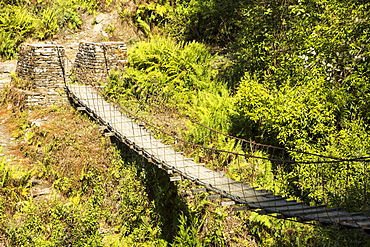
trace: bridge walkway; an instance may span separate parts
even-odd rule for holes
[[[341,208],[326,208],[324,205],[320,206],[310,206],[294,200],[289,200],[285,197],[279,195],[275,195],[265,190],[252,187],[247,183],[236,181],[226,177],[224,173],[211,170],[189,158],[184,157],[181,153],[174,150],[171,146],[163,144],[161,140],[155,138],[152,133],[134,120],[127,117],[117,107],[112,104],[107,102],[95,89],[90,86],[68,84],[66,89],[71,100],[78,105],[78,110],[84,110],[98,121],[106,130],[106,135],[115,135],[124,143],[133,149],[139,154],[143,156],[149,161],[174,174],[178,174],[178,177],[171,177],[172,180],[183,178],[189,179],[204,187],[207,191],[212,191],[218,194],[223,198],[228,198],[228,201],[224,201],[224,205],[231,204],[236,204],[240,207],[235,207],[235,210],[258,210],[263,213],[277,215],[278,218],[292,218],[301,222],[315,222],[320,225],[335,225],[345,228],[356,228],[364,230],[365,233],[370,233],[370,218],[363,213],[351,213],[347,212]]]

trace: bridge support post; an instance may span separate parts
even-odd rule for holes
[[[17,65],[16,72],[20,80],[16,85],[25,96],[25,105],[48,105],[52,104],[63,103],[68,100],[64,91],[66,62],[65,55],[65,50],[63,46],[54,44],[23,44],[20,48]]]
[[[81,42],[79,46],[79,50],[76,56],[76,59],[74,64],[75,78],[77,82],[90,85],[105,81],[111,69],[122,67],[127,64],[127,48],[124,42]]]

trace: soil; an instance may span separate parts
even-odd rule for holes
[[[5,157],[11,157],[15,155],[11,154],[11,151],[16,145],[14,141],[14,138],[12,138],[11,134],[6,126],[5,127],[4,120],[3,120],[1,121],[0,122],[0,144],[2,152],[1,154],[0,152],[0,156],[3,156],[8,155]],[[10,159],[7,160],[10,161]]]

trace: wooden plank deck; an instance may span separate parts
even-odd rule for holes
[[[104,126],[113,134],[123,139],[123,141],[143,156],[160,166],[179,174],[184,177],[193,180],[198,184],[204,186],[207,190],[219,193],[222,197],[232,199],[238,204],[243,204],[247,206],[243,209],[262,209],[269,213],[277,213],[287,218],[296,218],[302,221],[315,221],[322,225],[335,224],[345,228],[358,228],[363,229],[366,233],[370,233],[370,218],[362,213],[351,214],[340,208],[326,208],[323,206],[318,206],[312,207],[300,202],[290,201],[286,198],[266,191],[251,187],[249,184],[236,181],[226,177],[222,172],[217,172],[206,168],[203,164],[199,164],[172,149],[171,146],[164,144],[143,127],[121,113],[119,109],[106,101],[91,86],[73,85],[67,85],[67,91],[71,99],[81,107],[81,110],[85,110]]]

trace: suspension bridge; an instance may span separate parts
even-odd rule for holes
[[[73,84],[66,83],[66,90],[70,99],[76,106],[78,110],[86,112],[99,123],[107,136],[114,136],[149,161],[171,174],[171,181],[186,179],[192,180],[197,184],[203,186],[203,189],[196,189],[196,192],[211,191],[223,198],[222,205],[233,205],[234,210],[255,210],[262,214],[268,214],[278,218],[298,221],[304,223],[325,226],[338,226],[345,229],[361,229],[365,234],[370,234],[370,218],[364,213],[351,213],[339,207],[330,208],[323,205],[311,206],[306,203],[290,200],[284,196],[276,195],[264,189],[260,189],[242,181],[236,181],[227,177],[222,171],[215,171],[207,168],[204,164],[195,162],[193,159],[185,157],[181,152],[175,151],[173,147],[165,144],[161,140],[154,138],[153,128],[148,128],[149,123],[125,109],[104,94],[100,86]],[[313,154],[324,160],[311,163],[357,162],[364,159],[357,159],[345,160]],[[241,154],[222,150],[213,150],[219,152],[228,152],[236,156]],[[248,157],[267,159],[263,157],[257,157],[252,155],[242,154]],[[326,158],[331,158],[328,162]],[[292,151],[300,152],[295,150],[287,150]]]

